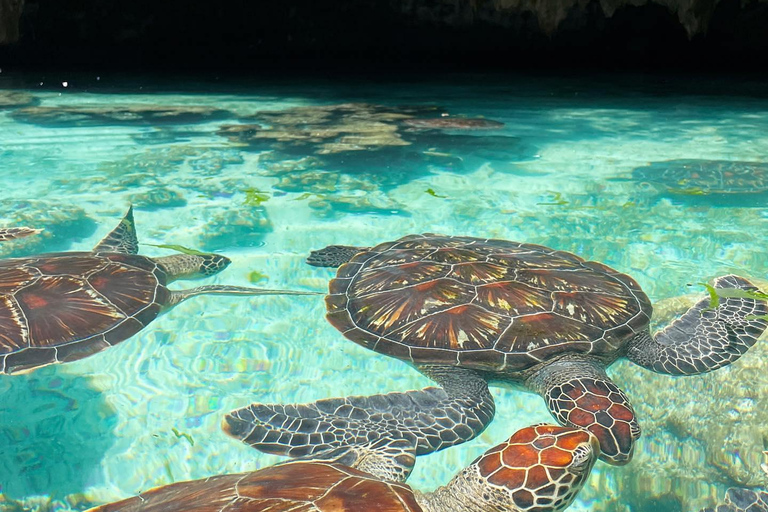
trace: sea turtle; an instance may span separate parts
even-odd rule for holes
[[[459,473],[446,485],[432,492],[421,493],[391,479],[387,471],[393,459],[387,451],[366,450],[367,465],[355,469],[333,460],[314,459],[289,462],[248,473],[232,474],[173,484],[148,491],[138,496],[96,508],[88,512],[164,512],[168,511],[207,512],[231,511],[236,512],[286,511],[345,512],[375,511],[382,512],[521,512],[525,511],[552,512],[562,511],[570,505],[586,480],[597,457],[599,446],[594,436],[585,430],[549,425],[536,425],[521,429],[505,442],[487,451]],[[397,456],[414,458],[412,444],[410,452],[406,449]]]
[[[761,194],[768,191],[768,163],[760,162],[693,159],[682,159],[656,162],[633,169],[633,179],[660,185],[669,193],[681,195],[704,195]]]
[[[713,507],[706,507],[699,512],[768,512],[768,492],[764,490],[756,490],[740,488],[729,488],[726,492],[724,502]]]
[[[40,232],[42,230],[25,227],[12,227],[8,228],[0,228],[0,242],[28,236],[35,234]]]
[[[165,286],[174,280],[211,276],[226,268],[230,262],[228,258],[214,254],[180,254],[157,258],[138,255],[138,242],[134,227],[133,212],[131,207],[118,226],[90,252],[63,252],[0,260],[0,373],[10,374],[58,362],[68,362],[86,357],[118,343],[135,334],[158,316],[184,300],[200,294],[254,295],[273,294],[305,294],[312,293],[219,285],[211,285],[182,290],[170,290]],[[26,233],[10,227],[17,236]]]
[[[499,240],[426,234],[409,236],[371,248],[332,246],[313,253],[307,262],[320,266],[340,267],[330,284],[326,302],[329,322],[351,340],[372,350],[404,360],[440,384],[439,388],[371,396],[328,399],[305,405],[255,404],[230,412],[222,424],[227,433],[263,451],[300,457],[336,446],[353,446],[392,431],[404,431],[418,437],[418,454],[425,454],[472,439],[493,419],[495,408],[487,383],[516,385],[542,395],[555,418],[563,424],[587,428],[599,439],[604,460],[615,465],[629,462],[640,430],[629,400],[604,371],[607,366],[622,357],[655,372],[686,376],[710,371],[736,361],[765,330],[766,301],[749,298],[717,298],[718,305],[713,309],[707,296],[665,328],[651,336],[648,326],[652,312],[651,302],[632,278],[600,263],[538,245]],[[748,280],[731,275],[715,279],[715,288],[755,290]]]
[[[768,488],[762,489],[757,489],[737,488],[736,487],[727,489],[723,503],[715,506],[702,509],[700,512],[768,512]],[[768,477],[768,463],[764,463],[760,466],[766,477]],[[764,457],[768,458],[768,451],[763,452]]]

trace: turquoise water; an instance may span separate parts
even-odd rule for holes
[[[143,255],[167,255],[171,251],[150,245],[174,244],[226,254],[234,260],[229,269],[206,282],[323,291],[334,272],[303,264],[308,251],[331,244],[366,245],[421,231],[489,237],[543,244],[603,262],[635,277],[662,313],[702,287],[688,286],[726,272],[766,280],[768,203],[768,100],[759,83],[607,76],[585,79],[486,75],[392,80],[244,79],[169,80],[90,75],[0,76],[0,226],[23,224],[45,229],[42,235],[0,245],[0,256],[92,248],[133,204]],[[430,385],[428,380],[402,363],[347,342],[325,319],[320,297],[205,297],[186,301],[126,342],[87,359],[0,379],[0,484],[7,507],[76,509],[129,496],[159,484],[263,467],[281,459],[259,453],[225,435],[218,426],[225,413],[254,401],[304,402],[326,397],[412,389]],[[632,398],[644,433],[632,464],[617,469],[599,463],[573,510],[697,510],[735,484],[759,486],[768,414],[760,404],[768,400],[767,351],[760,343],[733,366],[698,378],[659,377],[627,363],[614,364],[611,373]],[[460,467],[522,426],[551,419],[541,398],[495,387],[497,418],[476,441],[419,459],[409,483],[425,491],[446,482]],[[505,125],[487,130],[416,130],[403,123],[409,117],[485,118]]]

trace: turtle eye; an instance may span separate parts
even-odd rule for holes
[[[586,445],[581,445],[576,448],[573,453],[573,461],[570,468],[573,472],[582,473],[585,471],[589,471],[591,467],[593,451],[590,446],[585,444]]]

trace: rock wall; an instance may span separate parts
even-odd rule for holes
[[[245,0],[219,0],[215,5],[201,0],[133,0],[127,3],[98,0],[0,0],[0,61],[21,63],[118,64],[174,63],[193,66],[228,62],[253,67],[253,62],[324,61],[348,58],[362,63],[407,62],[488,64],[494,67],[517,67],[520,63],[538,65],[603,62],[613,64],[641,59],[653,65],[661,61],[674,65],[695,58],[708,63],[714,58],[733,64],[735,54],[752,63],[768,50],[768,0],[388,0],[288,0],[281,2],[256,2]],[[24,1],[23,16],[18,16]]]
[[[19,38],[19,23],[22,11],[24,0],[0,0],[0,44],[15,43]]]

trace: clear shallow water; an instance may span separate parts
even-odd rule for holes
[[[45,228],[43,235],[0,246],[2,256],[61,250],[88,250],[116,224],[130,202],[134,204],[143,255],[170,254],[149,244],[174,244],[225,253],[234,261],[229,269],[206,282],[322,290],[334,273],[302,263],[310,250],[334,243],[365,245],[423,231],[493,237],[543,244],[603,262],[632,275],[655,302],[702,290],[686,286],[727,272],[766,280],[768,204],[768,179],[759,164],[768,161],[768,98],[756,83],[742,83],[728,96],[729,83],[667,81],[638,77],[579,80],[532,77],[443,77],[439,80],[367,81],[166,81],[81,75],[54,77],[4,77],[0,86],[18,92],[0,112],[0,217],[2,225],[25,224]],[[0,377],[0,486],[8,500],[52,499],[62,508],[115,500],[159,484],[262,467],[278,461],[227,437],[218,426],[225,413],[254,401],[303,402],[331,396],[378,393],[427,386],[429,381],[399,361],[372,353],[346,340],[324,320],[323,300],[309,297],[199,297],[182,304],[128,341],[83,361],[43,368],[27,375]],[[618,469],[599,464],[574,508],[584,510],[695,510],[736,482],[756,484],[765,430],[761,407],[768,395],[761,365],[768,362],[768,351],[758,345],[731,368],[689,379],[658,378],[630,364],[615,364],[612,373],[634,401],[644,432],[633,463]],[[552,420],[539,397],[496,388],[497,418],[478,440],[420,459],[409,483],[420,489],[436,488],[480,453],[526,424]],[[656,183],[634,171],[653,162],[703,159],[705,173],[713,160],[753,162],[738,186],[676,179]],[[506,124],[495,130],[418,132],[403,126],[402,117],[443,115],[489,118]],[[176,108],[152,113],[135,106]]]

